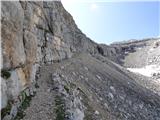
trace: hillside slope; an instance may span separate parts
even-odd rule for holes
[[[142,120],[158,120],[160,116],[159,112],[160,104],[160,97],[155,94],[151,91],[140,85],[133,79],[112,63],[109,64],[103,63],[95,58],[88,54],[79,54],[68,60],[66,60],[60,63],[56,63],[52,65],[48,65],[42,66],[40,72],[41,76],[38,80],[38,84],[41,88],[38,88],[36,97],[34,97],[29,108],[25,111],[26,115],[23,120],[33,120],[37,119],[41,120],[46,119],[58,119],[59,115],[56,110],[58,106],[56,102],[57,99],[62,102],[63,107],[64,111],[60,113],[63,119],[86,120],[122,120],[126,119],[131,120],[131,119]],[[63,116],[64,113],[67,116]],[[60,95],[61,99],[58,98]]]

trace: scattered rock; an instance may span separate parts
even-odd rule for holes
[[[98,115],[99,115],[99,113],[96,109],[95,114]]]

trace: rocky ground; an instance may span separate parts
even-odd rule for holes
[[[137,77],[136,82],[134,79],[130,77],[130,74],[127,74],[127,71],[123,71],[119,65],[115,65],[111,63],[102,62],[91,56],[86,54],[80,54],[69,60],[51,65],[42,66],[40,72],[40,77],[38,81],[39,88],[37,89],[37,93],[31,102],[30,106],[25,110],[26,116],[22,119],[27,120],[44,119],[51,120],[58,120],[58,115],[56,111],[56,104],[55,99],[57,98],[57,94],[60,94],[64,101],[60,104],[64,105],[63,114],[61,111],[62,116],[59,116],[64,119],[85,120],[108,120],[128,119],[132,119],[143,120],[141,119],[150,120],[159,120],[159,100],[158,94],[152,92],[146,88],[148,86],[141,86],[137,81],[139,80],[140,82],[140,77]],[[77,99],[73,91],[76,90],[78,97]],[[157,86],[153,84],[149,84],[152,88]],[[57,82],[58,78],[61,82]],[[53,81],[56,80],[56,83]],[[160,89],[156,88],[156,90]]]
[[[28,108],[25,112],[26,115],[25,116],[23,119],[26,120],[50,120],[55,119],[54,106],[55,108],[55,98],[56,92],[52,91],[51,90],[52,86],[51,81],[52,83],[51,78],[51,72],[52,70],[46,68],[48,67],[41,67],[40,72],[40,76],[38,80],[37,81],[37,86],[36,95],[32,100],[30,104],[30,108],[29,106]]]

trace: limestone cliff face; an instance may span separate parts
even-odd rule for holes
[[[37,70],[39,64],[47,63],[51,63],[55,61],[60,61],[64,59],[71,58],[74,53],[86,51],[85,52],[93,53],[96,52],[96,44],[88,38],[79,30],[75,24],[71,15],[67,12],[65,10],[60,2],[2,2],[2,47],[3,65],[2,69],[9,71],[11,73],[11,77],[9,78],[8,83],[12,91],[12,89],[16,89],[12,95],[12,97],[15,96],[24,88],[30,83],[35,80],[35,73]],[[10,85],[14,81],[19,86]],[[23,87],[16,88],[21,85]]]
[[[3,57],[3,68],[15,68],[22,65],[34,63],[39,62],[43,63],[56,61],[71,57],[74,52],[87,51],[94,54],[94,47],[95,43],[88,38],[83,34],[81,32],[74,23],[73,19],[70,14],[66,12],[60,2],[2,2],[2,35]]]

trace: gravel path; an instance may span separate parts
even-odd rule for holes
[[[54,96],[55,94],[53,90],[51,93],[51,87],[52,87],[50,83],[51,81],[51,72],[48,72],[53,70],[51,70],[47,67],[41,67],[40,74],[40,79],[39,77],[38,82],[39,88],[37,90],[35,98],[34,96],[31,102],[30,107],[27,108],[25,112],[26,114],[24,118],[22,119],[25,120],[54,120],[56,116],[55,117],[54,108]]]

